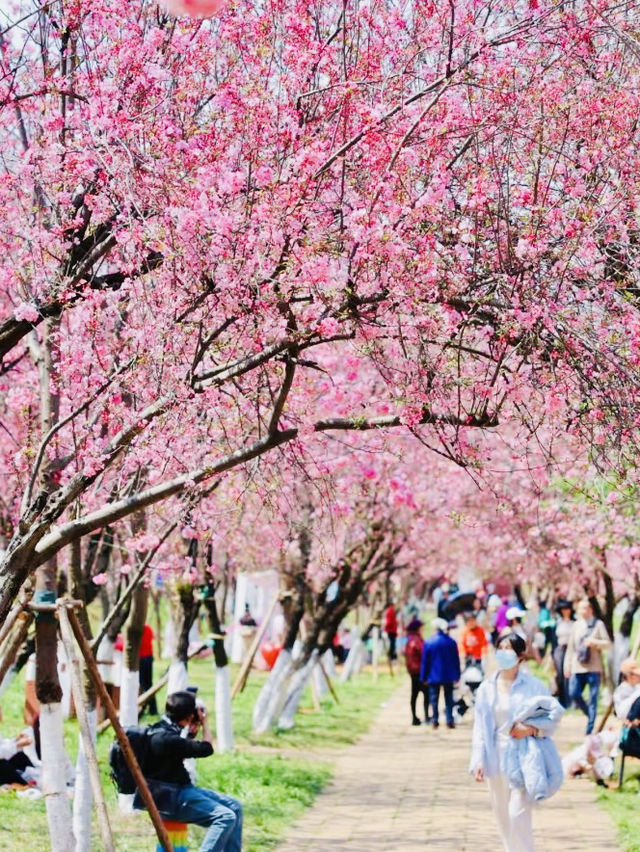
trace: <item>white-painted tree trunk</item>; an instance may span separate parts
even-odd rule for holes
[[[291,654],[294,661],[299,658],[300,654],[302,653],[303,647],[303,643],[301,639],[297,638],[294,643]]]
[[[360,636],[354,638],[342,671],[341,678],[341,682],[346,682],[355,674],[359,671],[360,663],[364,649],[364,644]]]
[[[129,670],[124,666],[122,670],[121,682],[119,720],[123,727],[137,725],[138,719],[139,672]]]
[[[319,698],[323,697],[328,691],[328,686],[326,678],[318,660],[313,668],[312,675],[313,681],[317,694]]]
[[[245,572],[238,572],[236,582],[232,639],[231,658],[233,663],[241,663],[244,655],[244,645],[241,628],[239,622],[244,613],[244,609],[247,596],[248,576]]]
[[[98,668],[101,678],[105,684],[113,683],[114,647],[114,642],[106,635],[100,643],[97,654]]]
[[[51,704],[42,704],[40,708],[40,728],[42,763],[42,790],[45,801],[50,839],[51,852],[71,852],[74,848],[71,808],[67,794],[67,768],[68,760],[64,747],[62,706],[59,702]]]
[[[75,790],[73,810],[73,831],[75,839],[75,852],[90,852],[91,846],[91,821],[93,797],[89,773],[89,768],[84,747],[82,736],[79,735],[79,744],[75,775]],[[92,740],[95,744],[96,738],[97,712],[95,708],[88,709],[87,713]]]
[[[119,720],[123,727],[133,726],[138,724],[138,704],[139,682],[139,672],[129,670],[123,665],[121,677]],[[119,794],[118,798],[120,811],[124,813],[131,813],[133,810],[133,794]]]
[[[615,636],[612,652],[608,660],[608,671],[611,672],[613,684],[617,684],[619,679],[620,671],[620,666],[623,660],[629,656],[630,652],[630,638],[623,636],[618,632]]]
[[[229,665],[215,668],[215,704],[217,749],[219,753],[231,752],[234,747],[233,721],[230,682]]]
[[[329,648],[324,654],[322,658],[323,664],[324,669],[327,675],[331,678],[336,678],[336,670],[335,657],[333,651]]]
[[[312,653],[310,658],[302,668],[298,669],[290,680],[285,702],[278,719],[278,728],[285,730],[290,730],[295,725],[295,715],[299,707],[300,701],[307,685],[317,664],[318,652],[316,648]]]
[[[271,729],[277,716],[276,712],[281,706],[284,699],[280,700],[283,685],[287,680],[291,670],[292,655],[290,650],[281,649],[276,662],[258,696],[253,711],[252,724],[254,732],[263,733]]]
[[[189,682],[187,666],[183,661],[173,659],[170,665],[168,682],[167,687],[167,696],[175,692],[186,690]]]

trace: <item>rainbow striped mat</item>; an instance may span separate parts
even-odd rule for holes
[[[188,852],[188,825],[182,822],[170,820],[163,820],[166,829],[175,852]],[[156,852],[163,852],[162,846],[159,843],[156,848]]]

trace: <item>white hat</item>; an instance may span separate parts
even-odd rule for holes
[[[437,617],[432,620],[431,624],[434,629],[438,629],[446,632],[449,628],[448,622],[444,618]]]
[[[506,613],[506,618],[510,621],[517,618],[522,619],[526,615],[526,611],[522,609],[518,606],[513,606],[508,609]]]

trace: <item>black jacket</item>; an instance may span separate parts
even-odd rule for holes
[[[188,773],[183,764],[185,758],[198,758],[210,756],[213,752],[213,748],[210,743],[199,740],[184,738],[180,736],[181,728],[164,717],[150,728],[150,735],[149,753],[145,763],[145,777],[150,780],[156,780],[181,785],[191,785],[191,780]]]

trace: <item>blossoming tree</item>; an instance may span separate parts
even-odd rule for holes
[[[512,433],[567,430],[600,448],[624,455],[637,427],[636,379],[639,333],[637,305],[638,63],[632,4],[460,0],[458,4],[357,2],[234,1],[208,22],[174,19],[148,0],[33,4],[23,0],[2,29],[0,92],[0,199],[5,220],[0,236],[0,329],[4,553],[0,567],[0,618],[4,618],[24,583],[39,566],[48,566],[44,582],[52,592],[56,556],[74,542],[169,499],[198,500],[229,469],[328,432],[402,427],[437,451],[475,466],[484,460],[472,432],[511,423]],[[58,704],[54,687],[45,703]]]

